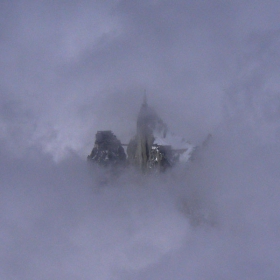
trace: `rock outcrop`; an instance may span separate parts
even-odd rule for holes
[[[134,138],[132,138],[128,145],[127,151],[128,157],[128,162],[133,165],[140,168],[143,171],[154,169],[161,170],[165,169],[166,167],[170,165],[168,157],[167,147],[161,147],[158,145],[154,145],[155,138],[155,134],[161,134],[165,135],[167,130],[167,126],[166,125],[152,108],[148,106],[146,99],[145,97],[139,113],[137,120],[137,132]]]
[[[114,134],[110,131],[98,131],[96,134],[96,138],[94,147],[91,153],[88,157],[88,160],[95,162],[102,166],[111,166],[124,165],[126,161],[126,155],[121,143]]]
[[[137,119],[136,134],[130,141],[128,145],[123,145],[111,131],[98,131],[96,135],[95,145],[88,159],[102,166],[107,166],[128,165],[133,166],[144,172],[161,172],[166,170],[166,168],[174,166],[179,161],[185,162],[189,161],[194,150],[194,146],[190,144],[183,138],[174,135],[168,132],[166,125],[157,114],[154,109],[148,106],[147,101],[145,97]],[[127,157],[122,146],[127,146]]]

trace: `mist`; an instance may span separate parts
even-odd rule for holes
[[[280,4],[276,1],[196,1],[133,1],[6,1],[0,1],[0,194],[0,260],[0,279],[123,279],[131,280],[144,279],[278,279],[280,275],[280,218],[279,162],[280,110],[279,76],[280,48],[279,16]],[[112,130],[124,144],[135,134],[137,115],[145,90],[150,104],[173,132],[187,139],[198,148],[193,162],[187,165],[179,165],[163,174],[145,176],[129,169],[116,175],[88,164],[86,157],[93,147],[96,130]],[[201,145],[210,132],[212,137],[207,146]]]

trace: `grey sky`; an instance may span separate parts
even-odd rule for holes
[[[144,89],[148,92],[150,102],[158,109],[163,108],[164,117],[177,131],[181,130],[191,141],[198,142],[221,121],[222,113],[223,95],[234,77],[245,67],[244,55],[260,46],[261,42],[251,43],[253,36],[268,41],[268,36],[275,38],[279,22],[277,12],[279,5],[277,1],[267,1],[265,5],[255,1],[203,1],[66,1],[53,2],[47,1],[1,1],[1,90],[4,102],[9,102],[5,105],[23,115],[20,119],[26,119],[25,126],[20,125],[22,131],[21,142],[25,141],[24,146],[37,143],[57,157],[63,156],[65,147],[77,150],[85,156],[94,132],[98,127],[107,128],[117,127],[120,137],[129,138],[133,132],[133,123]],[[249,63],[260,64],[260,58],[257,54]],[[4,132],[4,137],[10,137],[10,131]],[[4,120],[3,127],[8,124]]]
[[[261,1],[162,1],[158,0],[128,1],[42,1],[0,1],[0,210],[0,279],[142,279],[278,279],[280,275],[279,203],[280,71],[280,1]],[[123,141],[128,141],[135,131],[135,120],[145,89],[150,102],[172,131],[199,145],[210,132],[214,136],[210,145],[186,171],[179,168],[160,178],[143,178],[136,174],[125,174],[112,183],[101,170],[90,170],[84,161],[93,146],[95,131],[110,128]],[[201,222],[198,226],[193,221],[198,216]]]

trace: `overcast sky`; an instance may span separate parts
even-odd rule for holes
[[[0,197],[0,279],[123,279],[280,279],[279,199],[280,113],[280,2],[276,0],[224,1],[220,0],[176,1],[153,0],[69,1],[0,1]],[[143,178],[136,174],[125,174],[112,182],[103,171],[89,170],[85,160],[93,147],[96,130],[110,129],[125,143],[135,134],[135,121],[145,90],[149,101],[171,130],[199,146],[210,132],[213,137],[209,145],[186,171],[179,168],[160,178]]]
[[[279,35],[279,1],[195,1],[1,1],[1,43],[0,47],[1,63],[1,136],[9,141],[9,149],[19,152],[35,144],[58,159],[64,156],[68,147],[85,156],[92,145],[96,129],[112,129],[123,141],[128,141],[135,131],[135,119],[144,91],[147,91],[150,104],[156,108],[175,133],[179,132],[194,143],[198,143],[221,122],[224,113],[225,93],[230,88],[233,99],[248,86],[241,83],[251,83],[257,87],[277,87],[277,67]]]

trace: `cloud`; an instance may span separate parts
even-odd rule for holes
[[[279,240],[277,233],[279,229],[278,213],[279,209],[279,165],[276,151],[280,150],[278,143],[261,151],[258,143],[252,143],[250,147],[242,143],[247,134],[235,138],[229,127],[216,133],[209,147],[202,150],[191,166],[178,168],[159,177],[150,176],[146,177],[128,170],[113,179],[103,170],[97,170],[74,154],[59,163],[54,163],[52,158],[34,150],[23,159],[17,160],[2,153],[1,160],[1,240],[2,277],[10,279],[46,279],[50,278],[73,279],[80,277],[87,279],[97,278],[102,279],[170,279],[176,277],[176,279],[212,279],[252,277],[256,279],[272,279],[278,276]]]
[[[45,279],[55,277],[73,279],[77,277],[108,279],[113,275],[114,270],[132,271],[144,268],[160,260],[162,256],[180,247],[189,229],[188,223],[184,216],[177,210],[174,198],[165,184],[159,180],[159,185],[155,185],[153,181],[138,175],[124,175],[118,179],[101,186],[96,179],[95,169],[76,157],[59,164],[53,163],[50,158],[42,158],[21,160],[14,167],[15,161],[5,162],[7,166],[2,168],[1,201],[2,219],[1,240],[2,248],[1,252],[3,277],[14,279],[19,276],[23,279]],[[18,171],[13,180],[11,172],[14,168]],[[104,180],[106,174],[101,174],[100,179]],[[139,178],[143,185],[138,185]]]
[[[279,57],[279,4],[274,1],[253,1],[228,3],[217,1],[199,1],[93,1],[52,2],[48,1],[1,1],[0,65],[0,138],[0,217],[1,221],[0,238],[0,277],[4,279],[250,279],[279,279],[279,179]],[[112,178],[104,171],[88,166],[85,158],[92,148],[95,132],[101,129],[111,129],[125,143],[135,132],[135,121],[145,88],[148,94],[148,101],[173,131],[197,144],[201,143],[210,131],[213,137],[208,146],[199,150],[193,163],[187,168],[181,166],[159,177],[143,176],[130,170]]]
[[[97,2],[91,4],[86,1],[80,2],[52,4],[45,2],[19,1],[12,8],[10,4],[3,5],[3,11],[9,12],[10,16],[4,20],[5,34],[1,43],[1,56],[3,60],[1,83],[9,92],[9,98],[21,103],[36,116],[36,130],[33,136],[35,142],[39,142],[50,152],[59,158],[66,154],[62,151],[68,147],[80,151],[85,156],[84,144],[89,133],[105,122],[108,127],[119,126],[121,135],[126,132],[119,124],[123,120],[118,117],[119,111],[125,111],[129,119],[127,126],[131,131],[134,126],[133,116],[145,88],[149,94],[150,102],[163,109],[175,130],[181,130],[177,120],[184,114],[187,121],[184,133],[191,134],[196,141],[204,136],[202,131],[197,132],[195,128],[200,126],[205,131],[207,127],[217,123],[220,117],[220,100],[221,90],[213,74],[217,77],[222,76],[224,72],[220,66],[219,54],[224,52],[228,44],[211,38],[213,29],[209,26],[217,25],[215,14],[205,14],[207,6],[180,2],[176,5],[163,2],[136,2],[132,5],[124,1],[103,3]],[[112,111],[114,96],[119,96],[121,104]],[[230,7],[221,5],[221,10],[232,18]],[[197,118],[195,107],[199,108],[201,117]],[[131,104],[120,110],[116,109],[127,103]],[[49,138],[48,142],[43,143],[43,138]],[[55,135],[52,139],[48,135]],[[177,108],[176,112],[171,108]]]

